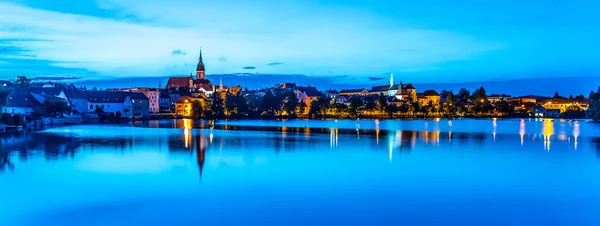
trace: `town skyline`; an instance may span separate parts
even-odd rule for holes
[[[23,75],[32,78],[47,78],[78,84],[148,79],[146,85],[125,82],[124,86],[147,86],[157,84],[160,79],[175,75],[186,75],[193,71],[199,46],[203,48],[207,76],[213,80],[222,77],[227,84],[256,88],[271,84],[275,76],[278,82],[294,82],[328,88],[339,86],[346,88],[360,84],[377,85],[391,73],[414,84],[435,84],[478,83],[483,86],[498,81],[554,79],[573,88],[560,87],[556,90],[540,89],[525,93],[507,86],[507,93],[540,95],[557,91],[564,93],[584,94],[595,88],[600,68],[594,63],[596,46],[593,41],[599,36],[594,28],[600,24],[590,17],[598,6],[594,2],[564,3],[532,2],[539,11],[529,11],[530,4],[471,4],[470,0],[448,4],[440,1],[429,4],[403,2],[365,1],[344,2],[332,1],[290,1],[274,4],[269,1],[246,2],[232,0],[221,3],[178,0],[166,4],[158,1],[142,6],[119,0],[83,1],[70,5],[56,1],[16,1],[0,1],[0,9],[5,12],[0,22],[0,62],[1,80]]]

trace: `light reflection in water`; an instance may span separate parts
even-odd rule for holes
[[[526,132],[525,125],[525,120],[523,119],[521,119],[520,123],[520,127],[519,132],[521,144],[522,146],[524,143],[524,136]]]
[[[549,119],[543,122],[542,132],[544,140],[544,149],[548,151],[550,151],[551,143],[551,137],[554,133],[554,124],[553,120]]]
[[[578,137],[580,134],[580,125],[578,121],[575,121],[573,129],[574,142],[574,146],[575,150],[577,150],[578,142]]]

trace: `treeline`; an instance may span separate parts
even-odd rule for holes
[[[245,96],[228,94],[224,97],[216,93],[212,94],[204,103],[197,101],[192,104],[192,117],[197,118],[275,118],[279,117],[292,118],[354,118],[358,117],[373,118],[407,118],[430,117],[454,117],[458,116],[477,117],[526,117],[537,104],[530,102],[524,103],[517,109],[506,100],[491,102],[484,88],[482,87],[472,92],[464,88],[460,90],[456,94],[452,91],[442,91],[440,95],[444,101],[437,102],[399,101],[392,101],[386,96],[353,96],[349,98],[347,103],[341,103],[323,94],[310,103],[299,102],[294,91],[275,89],[268,91],[263,96],[250,94]],[[574,117],[585,117],[585,112],[577,106],[573,106],[565,114]]]

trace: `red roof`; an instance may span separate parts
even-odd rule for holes
[[[191,77],[170,77],[169,79],[166,87],[168,88],[183,87],[189,88],[190,87],[190,83]]]

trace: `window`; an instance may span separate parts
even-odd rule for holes
[[[90,105],[90,109],[93,109],[93,105]]]

